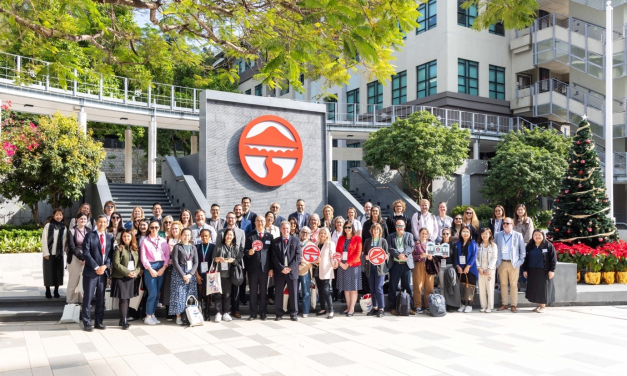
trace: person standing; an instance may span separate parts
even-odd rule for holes
[[[393,214],[387,217],[386,223],[388,228],[388,233],[391,235],[396,233],[396,222],[401,219],[406,226],[404,231],[411,232],[411,222],[409,217],[405,214],[406,206],[405,202],[399,199],[393,202],[392,206],[393,210]]]
[[[477,266],[479,277],[478,286],[481,308],[481,312],[491,313],[494,308],[494,297],[495,275],[498,250],[496,245],[493,240],[492,231],[488,228],[484,228],[481,230],[480,237],[481,241],[478,247],[477,260]]]
[[[352,226],[353,233],[355,236],[359,236],[361,240],[362,227],[362,223],[357,219],[357,212],[356,208],[352,207],[349,207],[347,211],[347,217],[346,222]]]
[[[90,230],[86,226],[88,222],[88,215],[83,212],[79,212],[75,221],[76,225],[68,230],[67,245],[68,243],[67,264],[68,274],[67,295],[66,300],[67,304],[78,304],[82,303],[83,296],[83,292],[75,292],[80,282],[80,277],[83,273],[84,261],[82,250],[82,245],[87,234]]]
[[[257,216],[258,215],[250,210],[252,202],[251,198],[249,197],[243,197],[241,201],[241,203],[243,210],[242,214],[243,218],[249,221],[252,224],[253,228],[255,223]]]
[[[516,206],[514,219],[513,230],[522,234],[525,245],[531,241],[534,228],[533,220],[529,217],[528,217],[525,205],[524,204],[520,204]]]
[[[310,241],[315,245],[319,244],[318,243],[318,236],[320,228],[319,226],[320,224],[320,219],[318,215],[314,213],[310,216],[309,220],[310,236]]]
[[[444,228],[441,233],[442,238],[439,244],[449,244],[449,257],[442,257],[442,259],[446,260],[444,265],[441,261],[439,272],[439,284],[441,292],[445,299],[447,312],[452,312],[458,309],[461,300],[460,295],[459,279],[457,275],[453,264],[456,257],[456,246],[457,240],[453,241],[451,235],[451,228]],[[461,221],[461,217],[459,217],[459,222]]]
[[[155,221],[159,222],[159,226],[161,227],[162,221],[162,216],[163,210],[162,205],[158,202],[154,202],[152,208],[153,217],[149,220],[152,221],[150,222]]]
[[[87,216],[87,222],[86,227],[90,230],[88,231],[92,231],[96,228],[95,219],[92,218],[91,213],[91,207],[89,203],[83,203],[79,208],[78,212],[76,217],[71,219],[68,229],[72,229],[76,226],[77,222],[78,214],[83,213]]]
[[[545,234],[539,229],[533,230],[532,240],[526,245],[526,256],[522,266],[523,270],[523,274],[528,280],[528,285],[526,293],[526,299],[530,302],[539,304],[533,311],[539,313],[545,312],[546,305],[555,302],[555,290],[553,280],[557,259],[554,246],[545,238]]]
[[[451,243],[456,244],[458,240],[459,241],[461,229],[463,225],[462,226],[462,221],[463,219],[461,214],[458,214],[454,216],[453,221],[453,225],[450,230],[451,230],[451,240],[450,238]]]
[[[468,206],[465,210],[465,216],[463,217],[462,224],[468,227],[471,231],[471,236],[473,240],[477,241],[481,228],[481,224],[477,217],[476,213],[472,207]]]
[[[362,265],[364,265],[364,271],[370,286],[372,301],[372,309],[368,314],[368,316],[384,317],[385,303],[383,289],[385,278],[388,273],[388,266],[389,256],[388,245],[386,239],[382,237],[383,227],[377,222],[370,227],[370,236],[364,242],[365,246],[362,255]],[[384,250],[386,257],[385,261],[379,265],[375,265],[370,262],[369,255],[370,250],[375,247],[378,247]]]
[[[172,277],[174,269],[173,262],[173,252],[176,245],[180,243],[183,226],[179,220],[170,224],[170,231],[166,235],[165,239],[168,245],[170,258],[165,264],[166,268],[163,274],[162,290],[160,290],[159,301],[157,307],[166,307],[166,321],[174,321],[174,315],[169,314],[170,299],[171,295]],[[163,219],[162,224],[168,220],[169,215]],[[160,232],[158,237],[162,237]]]
[[[368,220],[370,219],[371,214],[371,210],[373,206],[372,202],[368,201],[363,206],[364,210],[364,214],[357,217],[358,222],[359,221],[363,228],[364,223]]]
[[[499,232],[503,230],[503,220],[505,216],[505,211],[503,207],[504,206],[498,205],[494,208],[493,212],[493,216],[490,220],[489,227],[494,237],[498,232]]]
[[[427,253],[427,244],[431,235],[427,228],[421,228],[418,234],[419,238],[414,247],[412,255],[414,263],[414,267],[412,271],[413,293],[414,303],[416,313],[421,313],[424,307],[426,308],[428,301],[428,296],[434,291],[434,277],[437,273],[437,270],[439,266],[433,256]],[[423,302],[423,290],[424,292],[424,305]]]
[[[477,244],[472,237],[472,232],[468,225],[461,228],[460,238],[456,246],[457,250],[454,264],[460,278],[460,287],[463,288],[466,283],[472,285],[477,285],[477,278],[478,274],[477,269]],[[464,300],[462,295],[462,299],[460,307],[458,311],[461,312],[468,313],[472,312],[472,308],[474,297],[473,295],[470,299]]]
[[[107,225],[109,224],[112,213],[116,211],[117,210],[116,207],[115,203],[113,201],[109,200],[110,201],[106,201],[103,208],[103,212],[107,219]]]
[[[275,221],[275,216],[273,212],[272,211],[268,211],[265,216],[265,232],[269,233],[271,234],[273,239],[280,236],[280,231],[278,227],[274,225]]]
[[[43,259],[42,264],[44,285],[46,289],[46,299],[52,299],[51,287],[54,287],[54,298],[60,298],[58,288],[63,285],[64,269],[65,268],[63,255],[67,250],[67,230],[65,226],[63,209],[57,207],[43,229],[41,242]]]
[[[342,236],[338,240],[335,251],[341,255],[341,259],[337,275],[337,286],[338,290],[344,291],[347,305],[347,309],[342,313],[352,318],[356,302],[357,304],[358,292],[362,288],[361,267],[362,240],[360,236],[356,235],[354,231],[354,223],[359,223],[355,220],[352,224],[348,222],[344,224]]]
[[[146,316],[143,322],[148,325],[153,325],[160,324],[155,315],[158,302],[158,296],[163,284],[165,271],[168,265],[170,258],[170,249],[166,240],[158,236],[160,223],[156,220],[150,222],[149,227],[149,235],[143,241],[141,247],[141,260],[145,269],[144,278],[144,284],[148,292],[146,307]]]
[[[123,222],[121,215],[117,212],[113,212],[110,218],[110,222],[106,230],[106,232],[111,234],[114,240],[114,246],[118,244],[122,233],[124,229]]]
[[[333,301],[332,296],[332,281],[334,278],[334,269],[337,269],[338,263],[333,258],[336,248],[335,243],[331,241],[331,237],[328,228],[323,227],[320,232],[318,242],[319,242],[318,247],[320,251],[320,255],[318,259],[315,263],[317,265],[318,271],[316,278],[316,284],[320,297],[321,310],[316,313],[316,316],[327,314],[327,319],[332,319],[334,315]]]
[[[160,237],[167,238],[169,235],[171,227],[174,221],[172,216],[168,215],[163,218],[162,223],[161,230],[160,228],[159,235]],[[181,228],[186,228],[180,221],[178,222],[181,223]]]
[[[216,249],[222,244],[224,237],[223,237],[227,229],[232,229],[234,233],[235,239],[234,243],[238,249],[237,250],[237,255],[241,254],[243,256],[239,259],[238,263],[242,261],[243,259],[244,250],[246,235],[243,230],[237,227],[236,222],[236,216],[234,212],[229,212],[226,217],[226,227],[218,232],[216,243]],[[241,319],[240,306],[240,287],[229,283],[229,285],[232,290],[230,296],[231,301],[230,305],[231,312],[234,318]],[[245,285],[244,281],[241,285]]]
[[[298,267],[301,257],[298,238],[294,236],[290,235],[290,226],[289,222],[283,221],[280,228],[281,236],[272,241],[272,250],[273,272],[275,283],[275,308],[276,316],[275,321],[280,321],[285,313],[283,309],[284,291],[286,285],[289,293],[288,311],[292,321],[297,321],[298,307]]]
[[[137,221],[137,220],[145,218],[144,217],[144,212],[142,207],[141,206],[137,206],[133,208],[133,209],[130,220],[124,224],[124,228],[127,229],[134,229],[134,226]]]
[[[207,222],[210,225],[218,232],[221,230],[226,227],[226,222],[225,220],[220,218],[220,205],[213,203],[210,209],[211,217]]]
[[[270,207],[269,211],[272,211],[276,220],[272,224],[278,228],[279,228],[282,222],[287,220],[287,219],[279,215],[280,210],[281,206],[278,202],[273,202]]]
[[[437,237],[435,241],[438,244],[442,242],[442,231],[444,228],[448,228],[452,227],[453,223],[453,218],[447,215],[447,204],[444,202],[440,202],[438,205],[438,215],[434,216],[436,217],[437,233]]]
[[[327,204],[323,207],[322,211],[323,217],[321,221],[320,227],[326,227],[329,231],[333,231],[334,227],[333,221],[334,217],[334,210],[332,206]]]
[[[509,299],[510,297],[511,311],[517,313],[518,291],[518,283],[520,267],[524,262],[526,254],[524,240],[522,234],[513,230],[513,222],[512,218],[506,217],[503,221],[503,231],[496,234],[495,240],[498,250],[497,265],[496,263],[501,289],[501,306],[497,311],[502,311],[507,309],[508,295],[508,285],[510,290]]]
[[[268,278],[272,276],[272,262],[270,256],[270,249],[272,244],[273,236],[271,233],[265,231],[266,219],[260,215],[255,219],[255,230],[247,235],[244,249],[245,253],[244,257],[245,269],[248,275],[250,294],[250,314],[249,321],[257,319],[258,313],[262,321],[267,321],[268,289]],[[255,249],[252,244],[257,241],[261,241],[261,249]],[[269,212],[268,213],[273,219],[273,214]]]
[[[336,216],[333,222],[334,224],[334,229],[328,228],[331,233],[331,239],[336,245],[339,238],[342,234],[345,221],[343,217],[341,216]]]
[[[96,230],[92,232],[87,233],[82,246],[85,262],[85,266],[83,270],[83,288],[84,292],[81,310],[82,319],[84,326],[84,331],[91,332],[95,328],[101,330],[107,329],[103,323],[105,304],[105,289],[111,263],[111,254],[114,248],[113,239],[110,234],[106,234],[106,230],[108,223],[108,219],[106,215],[99,215],[96,221]],[[92,326],[91,313],[90,305],[95,292],[95,326]]]
[[[362,233],[363,234],[362,239],[367,236],[370,237],[371,233],[370,231],[373,224],[377,223],[382,227],[382,232],[380,236],[384,239],[387,239],[388,235],[389,235],[387,226],[385,222],[381,216],[381,208],[377,205],[371,208],[370,214],[370,218],[364,223]],[[364,241],[364,246],[366,244]]]
[[[205,229],[200,232],[201,243],[197,247],[199,266],[196,271],[196,278],[198,286],[199,301],[203,308],[203,314],[205,321],[209,321],[209,308],[211,304],[210,295],[207,295],[206,284],[207,286],[207,273],[209,270],[215,246],[214,242],[211,241],[211,232]]]
[[[174,246],[172,259],[174,268],[171,279],[169,313],[171,315],[176,315],[176,325],[183,325],[181,315],[185,310],[187,299],[191,294],[198,299],[197,285],[192,278],[195,274],[198,267],[198,256],[196,248],[191,242],[191,231],[188,227],[182,230],[180,243]]]
[[[398,219],[395,225],[396,231],[388,236],[387,240],[390,256],[388,263],[389,267],[389,287],[388,300],[392,315],[397,315],[396,306],[398,284],[400,280],[402,290],[405,290],[411,297],[412,293],[410,286],[410,282],[414,265],[412,256],[414,245],[414,240],[413,235],[409,232],[405,232],[406,224],[403,219]],[[409,314],[416,315],[412,307]]]
[[[192,215],[191,211],[187,209],[183,209],[180,213],[179,218],[179,220],[182,224],[183,228],[188,228],[193,225],[192,219]]]
[[[305,226],[309,223],[309,218],[310,214],[305,212],[305,201],[302,199],[298,199],[296,203],[296,212],[292,213],[288,216],[288,221],[295,217],[299,229]]]
[[[241,204],[238,204],[234,206],[233,212],[236,216],[236,226],[242,230],[245,234],[247,234],[252,231],[253,227],[251,222],[243,217],[243,208]]]
[[[233,290],[230,277],[232,270],[232,263],[237,262],[241,262],[243,255],[237,242],[234,228],[225,228],[220,232],[222,239],[214,250],[212,263],[216,264],[216,272],[220,273],[222,293],[214,294],[217,312],[213,322],[219,323],[223,320],[227,322],[233,321],[230,315],[232,298],[231,295]],[[232,221],[234,222],[236,216],[232,213],[227,214],[227,224],[229,220],[229,215],[233,216]]]
[[[310,245],[315,245],[315,243],[310,240],[311,236],[311,232],[310,227],[306,226],[300,229],[300,240],[299,244],[301,256],[298,273],[299,277],[299,282],[302,298],[302,304],[303,308],[302,313],[303,318],[307,318],[311,307],[311,273],[313,264],[306,261],[304,257],[302,257],[304,248]],[[312,222],[311,217],[312,219],[315,214],[310,217],[310,222]]]
[[[411,224],[412,234],[416,240],[420,239],[419,231],[424,228],[428,230],[429,236],[428,240],[434,243],[438,236],[438,230],[436,216],[429,212],[430,206],[429,200],[425,199],[421,199],[420,204],[421,212],[415,213],[412,217]]]
[[[195,222],[190,228],[192,232],[192,236],[191,240],[192,244],[196,245],[200,243],[200,231],[207,228],[211,233],[211,239],[217,239],[217,232],[214,227],[206,222],[206,215],[205,211],[201,209],[197,209],[194,213]]]
[[[111,297],[119,299],[119,304],[120,320],[119,325],[123,330],[127,330],[131,326],[128,322],[128,312],[130,299],[139,295],[138,286],[135,281],[139,276],[141,270],[140,265],[138,248],[131,229],[124,229],[120,235],[120,241],[116,246],[112,254],[111,293]]]
[[[299,223],[298,225],[298,221],[296,218],[292,218],[289,220],[290,226],[290,235],[294,236],[298,238],[300,230]]]

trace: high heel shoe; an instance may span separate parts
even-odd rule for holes
[[[333,319],[334,315],[334,314],[332,311],[327,317],[327,319]]]
[[[327,313],[326,310],[321,310],[314,315],[319,316],[321,316],[326,314]]]

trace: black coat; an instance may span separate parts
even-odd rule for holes
[[[554,272],[556,268],[557,260],[555,249],[552,243],[545,240],[540,246],[541,249],[547,249],[547,253],[543,253],[544,259],[545,273],[550,271]],[[522,271],[528,271],[529,257],[528,258],[529,253],[535,246],[535,242],[532,240],[526,247],[526,252],[525,259],[522,265]]]
[[[77,258],[81,261],[85,260],[84,259],[82,249],[77,246],[75,237],[76,233],[76,228],[71,228],[67,233],[67,242],[68,246],[67,257],[67,263],[70,264],[75,256]],[[85,231],[90,232],[89,228],[85,228]]]
[[[388,234],[392,234],[396,233],[396,221],[400,219],[404,220],[405,224],[405,232],[411,232],[411,221],[409,217],[405,214],[404,213],[395,217],[394,213],[387,217],[386,223],[388,228]]]
[[[253,274],[260,272],[266,274],[268,273],[272,266],[271,251],[270,251],[272,244],[273,237],[271,234],[264,231],[261,239],[256,230],[248,234],[246,238],[244,250],[244,260],[246,272]],[[263,244],[263,248],[259,251],[255,251],[251,257],[248,252],[252,249],[252,243],[257,240],[261,240]]]
[[[286,267],[291,268],[291,272],[288,275],[291,280],[298,280],[298,269],[301,259],[301,254],[299,240],[296,236],[289,236],[287,247],[287,258],[288,262],[286,266],[284,263],[284,250],[285,246],[283,241],[283,237],[279,236],[278,238],[272,240],[272,249],[271,247],[274,273],[277,274],[282,274],[282,270]]]

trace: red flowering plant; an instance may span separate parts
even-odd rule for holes
[[[605,270],[603,271],[608,271],[627,272],[627,242],[619,241],[620,242],[610,243],[605,245],[604,250],[610,255],[612,259],[610,263],[615,263],[614,270]],[[605,269],[605,264],[603,268]]]

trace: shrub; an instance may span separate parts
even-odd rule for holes
[[[550,221],[552,217],[552,211],[550,210],[544,210],[546,211],[541,211],[535,216],[533,220],[534,224],[534,227],[537,228],[547,229]]]
[[[41,236],[23,236],[14,238],[4,237],[0,237],[2,240],[0,243],[0,254],[19,253],[36,253],[41,252]]]

